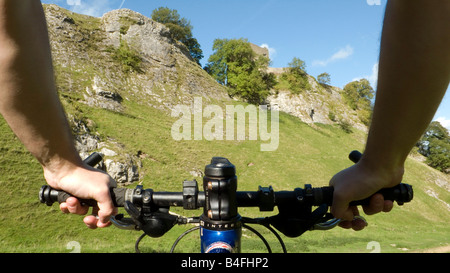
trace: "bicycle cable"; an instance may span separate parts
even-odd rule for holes
[[[135,251],[136,253],[140,253],[139,246],[140,241],[146,236],[146,233],[143,233],[137,240],[135,244]]]
[[[266,224],[261,224],[261,225],[266,227],[268,229],[275,235],[279,242],[282,248],[283,252],[283,253],[287,253],[287,250],[283,240],[282,239],[279,235],[270,225]]]
[[[176,246],[178,243],[183,237],[191,232],[196,231],[194,230],[200,229],[200,226],[196,226],[182,233],[176,240],[172,246],[171,251],[170,249],[170,253],[174,253],[172,252],[174,251]]]
[[[243,227],[251,231],[255,234],[262,240],[266,247],[268,251],[268,253],[272,253],[270,246],[267,241],[258,231],[247,225],[243,223],[242,226]]]

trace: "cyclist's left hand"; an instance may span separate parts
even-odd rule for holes
[[[83,164],[82,166],[74,166],[62,170],[57,174],[49,172],[44,172],[47,182],[50,186],[56,189],[65,191],[76,197],[84,199],[93,199],[97,201],[98,206],[94,207],[91,215],[84,217],[84,222],[89,228],[94,229],[98,227],[106,227],[111,225],[110,216],[117,214],[117,210],[114,206],[111,198],[109,189],[116,186],[116,181],[107,174],[99,170]],[[60,204],[61,211],[65,213],[70,213],[83,215],[87,214],[89,207],[81,206],[80,202],[76,198],[70,197],[65,202]]]

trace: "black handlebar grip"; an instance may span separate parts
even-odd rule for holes
[[[63,191],[56,190],[47,185],[41,187],[39,194],[40,203],[44,203],[50,206],[55,202],[61,203],[65,202],[68,198],[73,196]],[[115,207],[123,207],[125,203],[125,196],[128,189],[126,188],[110,188],[110,192],[113,203]],[[89,200],[77,198],[83,206],[96,206],[98,201],[90,199]]]
[[[92,167],[94,167],[96,165],[103,159],[101,154],[100,154],[96,152],[93,153],[85,159],[84,158],[83,162]]]
[[[382,189],[381,190],[376,193],[378,193],[382,194],[385,200],[397,201],[398,205],[403,205],[403,203],[410,202],[413,198],[413,190],[411,185],[403,183],[402,183],[394,187]],[[350,202],[350,206],[363,205],[369,205],[370,201],[370,197],[365,199],[357,201]]]
[[[349,158],[352,162],[357,163],[360,159],[362,156],[362,155],[359,151],[355,150],[353,151],[349,154]]]
[[[41,187],[39,194],[40,203],[44,203],[50,206],[55,202],[61,203],[65,202],[68,198],[73,196],[63,191],[55,190],[49,186],[45,185]],[[119,188],[111,188],[110,192],[114,206],[119,207],[123,207],[125,202],[125,194],[127,189]],[[103,159],[100,153],[95,152],[82,161],[93,168],[96,165]],[[89,206],[96,206],[98,201],[94,200],[89,200],[77,198],[82,205]]]
[[[385,200],[396,201],[400,206],[404,203],[409,202],[413,199],[413,189],[411,185],[403,183],[401,183],[395,187],[382,189],[376,193],[382,194]],[[314,205],[318,206],[322,204],[332,205],[334,188],[332,187],[323,187],[321,188],[313,188],[314,201]],[[365,199],[351,202],[349,206],[369,205],[371,197]]]

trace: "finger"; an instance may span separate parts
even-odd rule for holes
[[[101,211],[99,211],[98,219],[99,219],[97,223],[97,227],[104,228],[102,227],[107,227],[111,225],[110,219],[110,215],[108,213],[108,216],[103,215]],[[116,209],[113,213],[113,215],[117,214],[117,210]]]
[[[339,202],[339,200],[335,199],[333,199],[333,203],[331,207],[331,213],[335,218],[344,220],[348,221],[352,221],[354,216],[359,214],[358,210],[355,206],[350,207],[349,208],[348,203],[343,202]]]
[[[342,221],[337,225],[340,227],[346,229],[351,229],[352,227],[352,221]]]
[[[109,221],[105,223],[104,223],[100,221],[97,222],[97,227],[102,228],[109,227],[112,223]]]
[[[384,200],[384,203],[383,212],[390,212],[392,209],[394,205],[393,201],[389,200]]]
[[[342,221],[338,224],[341,228],[348,229],[352,228],[353,229],[357,231],[362,229],[366,226],[359,222],[365,222],[362,220],[354,217],[360,215],[358,208],[356,206],[352,206],[348,208],[348,210],[349,214],[351,214],[351,219],[353,220],[346,220]]]
[[[67,214],[68,213],[69,213],[67,206],[67,203],[65,202],[61,203],[60,204],[60,209],[62,212]]]
[[[91,229],[95,229],[97,228],[97,224],[98,220],[96,216],[94,215],[89,215],[85,217],[84,218],[83,220],[86,225]]]
[[[364,212],[368,215],[372,215],[380,212],[383,211],[385,205],[384,204],[384,199],[383,195],[379,194],[375,194],[370,198],[370,202],[368,206],[363,206],[363,208]]]
[[[72,197],[69,197],[66,201],[66,202],[61,203],[60,206],[61,211],[65,213],[71,213],[76,214],[83,215],[87,213],[89,208],[86,206],[81,206],[80,202],[76,198]]]
[[[90,228],[92,229],[96,229],[97,228],[98,218],[98,210],[99,210],[97,206],[93,206],[95,207],[92,207],[92,211],[90,215],[86,216],[83,220],[86,225]]]
[[[110,226],[113,223],[109,222],[104,224],[102,223],[98,220],[98,216],[94,215],[87,215],[83,220],[86,225],[91,229],[95,229],[99,227],[102,228]]]
[[[352,225],[352,229],[356,231],[359,231],[363,229],[368,225],[367,222],[359,218],[355,218],[351,223]]]
[[[97,223],[98,227],[105,227],[110,225],[109,221],[111,216],[117,214],[118,210],[117,209],[114,205],[111,198],[109,191],[107,191],[107,192],[97,199],[98,203],[98,212],[97,214],[99,218],[99,222]]]
[[[333,202],[331,208],[331,212],[335,218],[350,221],[354,218],[353,209],[344,201],[340,201],[340,197],[335,195],[333,198]]]
[[[98,206],[93,207],[92,214],[92,215],[96,217],[95,225],[100,228],[107,227],[111,225],[110,218],[111,215],[114,215],[118,213],[117,208],[116,208],[112,205],[113,208],[112,213],[108,212],[105,213],[100,207],[100,203],[98,203]],[[88,223],[93,225],[94,223],[93,219]]]

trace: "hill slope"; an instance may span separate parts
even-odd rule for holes
[[[183,52],[183,46],[166,39],[164,27],[130,10],[113,11],[100,19],[71,13],[56,6],[46,6],[59,91],[81,148],[86,154],[93,151],[113,151],[106,158],[119,162],[131,161],[139,170],[140,183],[155,190],[180,191],[182,180],[197,178],[213,156],[225,156],[237,167],[238,190],[256,190],[258,185],[272,185],[275,190],[291,190],[307,183],[316,186],[325,186],[332,175],[351,164],[347,157],[349,151],[364,148],[365,132],[356,130],[348,134],[333,124],[306,124],[297,117],[279,112],[279,146],[275,151],[261,152],[261,145],[266,141],[248,139],[244,140],[174,140],[171,133],[172,126],[179,118],[170,116],[172,107],[180,104],[192,106],[193,98],[201,95],[204,105],[212,103],[224,109],[226,105],[247,105],[228,99],[224,88],[217,84]],[[133,252],[135,240],[139,233],[110,228],[94,231],[85,229],[81,216],[62,214],[56,206],[48,207],[38,202],[37,193],[44,182],[40,165],[23,147],[2,119],[0,119],[0,186],[2,190],[0,197],[0,252],[69,252],[69,242],[75,241],[80,244],[82,252]],[[414,185],[415,196],[412,202],[401,207],[396,206],[391,213],[366,217],[370,225],[363,231],[357,232],[339,229],[309,232],[298,238],[285,240],[289,252],[369,252],[368,243],[374,241],[379,242],[382,252],[399,252],[425,249],[449,244],[450,194],[450,178],[410,157],[406,166],[405,182]],[[166,252],[185,227],[176,227],[161,239],[144,239],[142,251]],[[243,252],[265,252],[264,247],[258,238],[244,231]],[[191,240],[182,241],[177,249],[195,253],[199,246],[191,243],[199,234],[191,234]],[[241,215],[253,217],[261,216],[257,209],[240,209]],[[141,61],[133,64],[123,62],[123,56],[138,56]],[[266,234],[277,252],[276,239]],[[203,126],[210,120],[204,117]],[[198,211],[187,215],[197,215],[202,212]]]

